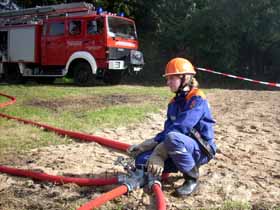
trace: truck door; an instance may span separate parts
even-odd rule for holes
[[[59,20],[61,21],[52,21],[44,24],[48,24],[43,27],[42,46],[42,65],[65,65],[66,61],[65,37],[65,24],[64,20]],[[45,37],[44,35],[45,32]]]
[[[83,36],[83,26],[82,28],[83,21],[79,19],[74,19],[72,20],[68,20],[68,32],[66,44],[67,46],[67,57],[69,57],[74,53],[80,51],[84,51],[83,46],[84,37]]]
[[[106,45],[105,41],[106,33],[104,23],[104,17],[99,17],[97,18],[87,19],[86,22],[86,30],[85,39],[83,42],[83,46],[85,50],[91,53],[96,60],[99,68],[106,68]]]

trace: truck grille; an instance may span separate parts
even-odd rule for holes
[[[129,60],[130,53],[130,49],[118,48],[109,48],[109,52],[108,59],[111,60]]]

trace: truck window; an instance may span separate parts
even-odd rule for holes
[[[109,32],[109,36],[114,37],[119,37],[131,39],[137,39],[136,30],[134,25],[135,24],[131,22],[117,17],[108,17]]]
[[[91,20],[87,21],[87,33],[90,34],[98,34],[103,32],[104,27],[104,23],[103,19],[100,18],[96,20]]]
[[[64,33],[64,22],[52,22],[54,23],[50,23],[49,35],[53,36],[57,36],[65,34]]]
[[[81,21],[74,20],[76,21],[70,21],[69,24],[69,34],[72,35],[77,35],[81,34]]]

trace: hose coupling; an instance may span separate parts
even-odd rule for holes
[[[135,171],[131,171],[127,176],[119,176],[118,179],[119,183],[123,184],[127,186],[129,192],[144,186],[146,182],[146,177],[144,171],[140,169],[136,169]]]
[[[154,184],[158,184],[160,187],[161,189],[162,185],[160,181],[159,182],[159,177],[157,177],[153,176],[150,172],[148,175],[148,189],[151,190],[152,190],[152,188]]]

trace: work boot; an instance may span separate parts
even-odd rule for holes
[[[197,189],[198,185],[199,172],[198,167],[195,166],[192,170],[188,172],[183,174],[185,181],[181,187],[177,188],[175,194],[179,197],[183,197],[191,195],[191,193],[192,193]]]

